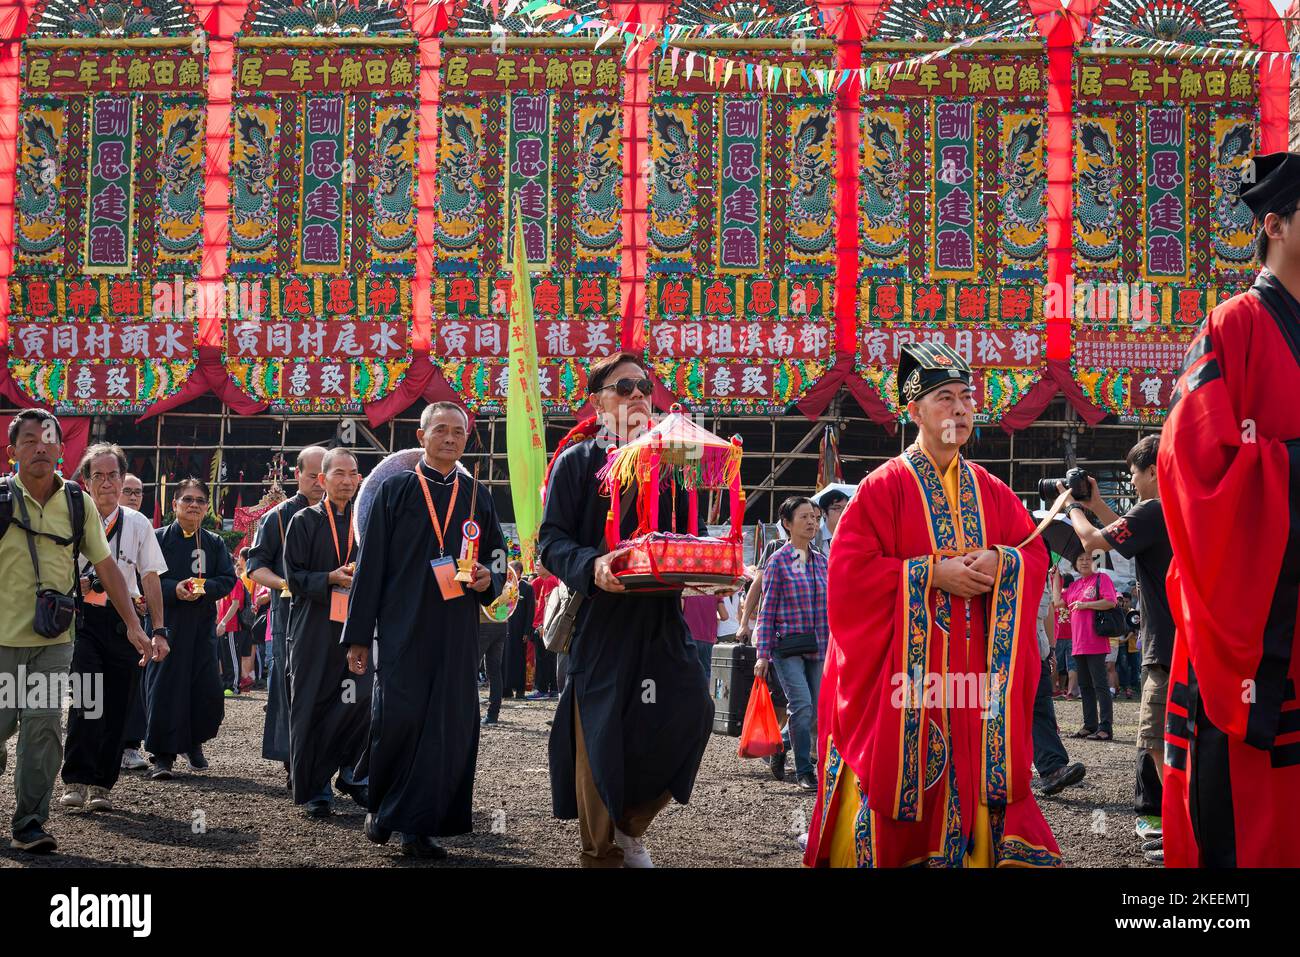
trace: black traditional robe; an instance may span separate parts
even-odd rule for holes
[[[287,632],[290,601],[277,592],[272,592],[269,608],[273,660],[271,669],[261,756],[268,760],[288,762],[290,758]],[[268,567],[276,575],[286,579],[283,557],[283,537],[293,517],[310,503],[300,492],[268,511],[262,518],[246,563],[249,572]]]
[[[481,593],[467,590],[463,596],[444,601],[429,562],[443,554],[459,558],[463,524],[469,517],[474,480],[458,469],[445,478],[421,462],[439,520],[445,523],[445,551],[439,547],[418,477],[414,471],[388,477],[379,488],[361,538],[348,619],[342,637],[343,644],[377,645],[369,753],[369,787],[371,807],[381,828],[417,836],[433,837],[471,832],[472,789],[479,732],[477,676],[479,610],[499,596],[505,584],[504,540],[489,490],[479,485],[474,517],[480,528],[479,561],[493,570],[491,587]],[[457,476],[460,485],[450,522],[445,515]]]
[[[175,523],[155,532],[168,567],[161,577],[165,620],[170,636],[170,653],[160,662],[149,662],[145,673],[147,718],[145,749],[155,756],[185,754],[216,736],[224,715],[224,698],[220,679],[216,635],[216,602],[230,593],[236,584],[235,570],[224,542],[207,529],[199,529],[194,537],[186,537],[179,524]],[[177,584],[196,575],[197,551],[201,546],[203,557],[201,568],[205,579],[205,594],[196,601],[182,601],[176,595]]]
[[[594,565],[604,534],[610,499],[599,496],[597,473],[607,462],[607,444],[592,438],[566,449],[555,461],[549,482],[539,538],[540,561],[569,587],[588,595],[579,613],[567,661],[567,678],[550,736],[549,751],[554,816],[563,819],[577,818],[573,707],[578,708],[595,783],[612,817],[618,821],[626,808],[649,802],[667,791],[680,803],[687,803],[711,729],[714,710],[704,673],[682,612],[679,594],[613,594],[595,588]],[[683,492],[674,497],[665,489],[660,492],[659,530],[670,530],[675,503],[678,530],[687,529],[688,501]],[[627,507],[620,525],[623,539],[635,533],[638,508]]]
[[[504,689],[506,694],[526,691],[527,677],[527,645],[532,634],[535,605],[533,590],[531,584],[525,580],[519,580],[519,597],[515,608],[508,620],[508,635],[503,662]]]
[[[353,510],[350,502],[342,516],[336,514],[326,499],[298,512],[286,531],[285,562],[292,594],[287,639],[291,688],[289,713],[290,727],[291,776],[295,803],[302,804],[319,796],[329,784],[336,770],[355,768],[365,752],[368,739],[373,673],[358,676],[348,671],[347,647],[339,643],[344,624],[330,620],[332,586],[328,583],[328,574],[348,562],[348,530]],[[333,522],[338,544],[331,532],[328,523]],[[363,768],[358,780],[366,776]]]

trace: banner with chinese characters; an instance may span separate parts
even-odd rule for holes
[[[449,45],[443,50],[433,230],[435,279],[432,290],[432,360],[474,411],[499,409],[505,400],[506,320],[510,292],[512,219],[517,203],[532,280],[543,402],[551,411],[571,411],[585,402],[585,366],[618,347],[620,309],[618,277],[622,250],[622,60],[610,50],[532,48],[498,55],[479,48]]]
[[[24,42],[21,61],[14,205],[14,260],[10,284],[10,375],[31,399],[66,413],[137,413],[178,390],[194,370],[198,316],[195,283],[201,258],[205,159],[206,51],[186,44],[131,47],[132,26],[112,37],[86,22],[67,34],[48,28],[43,19]],[[199,27],[191,12],[178,10],[173,35],[182,36]]]
[[[862,94],[860,128],[858,374],[877,390],[888,409],[900,415],[894,375],[902,342],[939,338],[965,356],[974,368],[978,421],[995,422],[1036,383],[1046,362],[1044,311],[1047,239],[1047,62],[1045,54],[954,52],[923,63],[909,62],[890,73],[884,53],[867,54],[864,65],[873,66]]]
[[[222,353],[228,373],[244,392],[280,411],[354,412],[391,392],[402,381],[411,360],[411,288],[416,256],[416,180],[419,134],[419,50],[401,9],[363,0],[351,15],[371,24],[362,30],[345,29],[346,37],[286,38],[293,16],[317,16],[310,4],[260,9],[251,4],[235,49],[232,95],[228,271],[240,280],[261,280],[265,293],[259,311],[227,316]]]
[[[1247,289],[1255,275],[1253,216],[1240,199],[1242,169],[1257,151],[1258,111],[1257,70],[1224,62],[1080,54],[1074,64],[1073,304],[1075,376],[1089,401],[1123,418],[1158,421],[1164,415],[1171,381],[1183,362],[1179,351],[1216,302]]]
[[[782,84],[759,91],[751,76],[702,53],[689,78],[678,54],[652,56],[648,154],[650,183],[647,205],[647,355],[658,376],[671,391],[698,411],[768,413],[782,410],[799,399],[833,362],[835,345],[832,308],[836,215],[834,97],[816,95],[807,70],[831,66],[817,56],[745,51],[741,58],[781,69]]]

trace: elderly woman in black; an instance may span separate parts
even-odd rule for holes
[[[586,596],[578,615],[567,663],[567,679],[550,736],[550,767],[555,817],[580,820],[583,867],[651,867],[653,862],[641,839],[653,819],[672,799],[687,803],[711,728],[714,707],[676,593],[630,594],[610,571],[611,554],[601,552],[610,500],[600,494],[597,473],[606,463],[609,449],[636,437],[650,425],[652,385],[638,357],[623,352],[595,364],[588,375],[590,397],[597,419],[579,426],[571,436],[575,441],[557,451],[548,481],[539,541],[540,560],[570,588]],[[686,527],[688,503],[684,493],[660,495],[660,528],[670,528],[673,507],[677,509],[677,527]],[[622,494],[620,538],[632,536],[637,526],[636,492]]]

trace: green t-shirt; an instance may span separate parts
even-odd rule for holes
[[[54,492],[44,506],[31,497],[17,476],[11,477],[14,521],[0,540],[0,647],[33,647],[70,642],[74,638],[75,625],[59,638],[49,639],[34,632],[35,598],[38,588],[53,588],[67,593],[76,579],[76,558],[72,545],[62,546],[41,534],[34,537],[42,579],[38,587],[27,543],[28,534],[16,524],[23,517],[16,496],[24,495],[31,529],[64,538],[72,538],[71,516],[63,479],[56,475]],[[97,511],[88,495],[83,492],[85,508],[82,553],[94,565],[109,557],[109,546]]]

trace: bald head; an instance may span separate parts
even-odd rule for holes
[[[305,496],[311,504],[317,503],[325,492],[319,480],[323,459],[327,450],[320,446],[310,446],[302,449],[298,454],[296,461],[296,476],[299,493]]]

